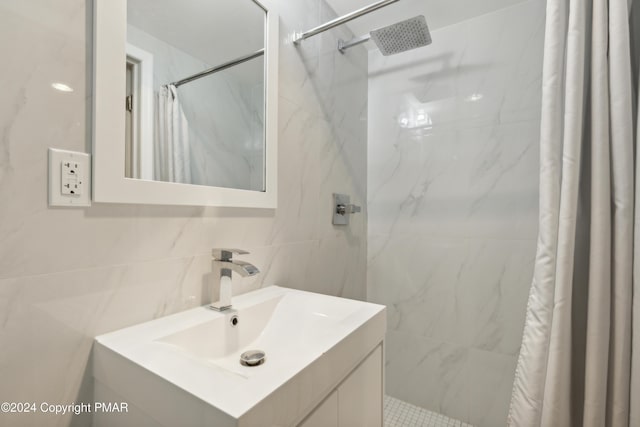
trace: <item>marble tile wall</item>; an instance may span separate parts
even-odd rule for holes
[[[267,210],[103,204],[80,210],[47,207],[47,147],[85,151],[90,150],[91,84],[91,2],[83,0],[5,0],[0,5],[0,52],[4,58],[0,81],[4,91],[0,106],[0,369],[0,400],[62,404],[92,400],[90,348],[95,335],[202,304],[210,298],[210,248],[230,245],[251,251],[243,258],[262,268],[258,277],[236,280],[236,294],[273,284],[361,299],[366,295],[366,214],[353,216],[350,227],[331,226],[332,192],[350,193],[356,203],[364,203],[366,195],[367,99],[367,53],[362,47],[342,56],[335,49],[336,37],[349,37],[342,28],[309,40],[299,49],[292,47],[290,34],[317,25],[334,14],[323,0],[281,1],[281,26],[279,113],[279,198],[277,211]],[[23,426],[87,426],[91,421],[89,416],[0,413],[0,425]],[[51,89],[52,82],[64,82],[75,90],[67,94]]]
[[[369,57],[368,239],[368,299],[388,305],[388,326],[386,388],[389,395],[480,427],[506,425],[506,414],[521,337],[537,239],[538,166],[544,1],[532,0],[434,31],[432,46],[386,58],[373,50]]]

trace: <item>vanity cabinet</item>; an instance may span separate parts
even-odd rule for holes
[[[338,391],[334,390],[321,404],[316,407],[313,411],[298,427],[338,427]]]
[[[382,374],[383,370],[382,357],[382,344],[380,344],[367,357],[363,362],[348,375],[338,387],[329,394],[321,404],[317,406],[307,418],[300,423],[298,427],[369,427],[382,426],[383,418],[382,395]]]

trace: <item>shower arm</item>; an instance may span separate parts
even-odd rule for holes
[[[345,15],[341,16],[307,31],[296,35],[295,39],[293,41],[297,46],[301,41],[338,26],[376,10],[394,3],[400,0],[382,0],[370,5],[369,5]]]
[[[366,34],[366,35],[352,39],[348,41],[345,41],[341,39],[338,42],[338,49],[340,53],[344,54],[346,50],[352,47],[359,45],[368,41],[372,38],[370,34]]]

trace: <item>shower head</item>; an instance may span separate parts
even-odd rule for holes
[[[338,48],[342,54],[346,49],[365,42],[372,38],[378,48],[384,56],[388,56],[421,47],[429,45],[432,41],[425,17],[421,15],[369,32],[371,34],[346,42],[340,40]]]
[[[431,44],[432,41],[425,17],[421,15],[370,32],[371,37],[383,55],[388,56]]]

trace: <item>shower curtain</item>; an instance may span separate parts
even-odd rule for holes
[[[640,180],[634,131],[636,123],[634,108],[637,98],[637,76],[632,76],[629,17],[632,3],[625,0],[547,0],[541,127],[539,235],[534,276],[528,303],[523,340],[517,366],[508,421],[510,426],[640,426],[640,250]]]
[[[156,127],[156,141],[154,153],[154,180],[183,183],[191,183],[191,172],[189,142],[189,126],[179,101],[177,89],[174,85],[167,85],[160,88],[157,95],[157,111],[155,123]]]

